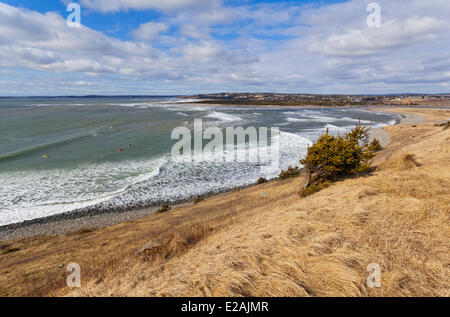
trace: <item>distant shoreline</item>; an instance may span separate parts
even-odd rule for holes
[[[369,109],[382,108],[410,108],[414,109],[416,108],[445,109],[450,109],[450,105],[445,106],[427,105],[388,105],[390,104],[382,105],[358,105],[336,106],[307,105],[297,105],[279,104],[275,103],[271,104],[251,104],[243,103],[239,104],[225,103],[222,104],[218,103],[181,102],[180,102],[176,105],[189,106],[219,107],[220,107],[253,108],[265,108],[288,109],[305,109],[309,108],[314,109],[330,109],[353,108],[362,108],[367,110]]]

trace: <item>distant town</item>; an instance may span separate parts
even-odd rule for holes
[[[205,94],[190,96],[185,98],[198,100],[198,103],[210,104],[255,105],[282,105],[325,106],[336,107],[341,106],[369,106],[392,105],[415,106],[450,106],[450,94],[424,95],[414,94],[406,95],[323,95],[301,94],[262,93],[218,93],[216,94]]]

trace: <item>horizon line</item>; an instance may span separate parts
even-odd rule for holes
[[[403,93],[371,94],[358,94],[336,93],[292,93],[270,92],[215,92],[211,93],[200,93],[187,95],[183,94],[178,94],[170,95],[172,94],[152,95],[134,94],[104,95],[100,94],[84,95],[44,95],[4,96],[0,96],[0,98],[91,98],[114,97],[162,97],[188,97],[209,95],[232,94],[269,94],[292,95],[299,95],[322,96],[403,96],[407,95],[426,96],[438,95],[439,96],[450,96],[450,92],[446,93]]]

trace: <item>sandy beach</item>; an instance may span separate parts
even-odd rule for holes
[[[425,118],[420,114],[397,111],[391,108],[385,109],[373,108],[370,110],[376,111],[392,113],[401,115],[402,117],[398,123],[400,125],[410,125],[419,124],[425,122]],[[391,141],[391,135],[382,128],[377,128],[372,130],[371,128],[368,141],[371,142],[376,138],[384,148],[389,145]]]
[[[273,182],[211,197],[197,204],[183,206],[162,214],[152,215],[151,209],[124,214],[116,213],[26,226],[3,236],[2,248],[17,249],[14,253],[0,255],[0,295],[137,296],[430,296],[448,295],[450,285],[448,255],[450,231],[448,221],[450,200],[448,167],[449,163],[449,131],[435,124],[450,117],[449,109],[376,108],[375,110],[400,113],[405,117],[399,125],[384,127],[383,132],[390,136],[382,141],[391,143],[373,160],[377,171],[366,177],[348,179],[305,199],[300,199],[297,193],[303,182],[303,177]],[[72,261],[86,268],[82,289],[70,290],[64,286],[64,267]],[[365,267],[371,262],[382,263],[385,288],[369,290],[365,285]],[[413,169],[404,170],[400,157],[410,153],[418,163]],[[40,286],[31,288],[30,281],[38,281]],[[137,251],[147,249],[145,257]]]

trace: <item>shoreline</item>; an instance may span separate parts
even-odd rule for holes
[[[16,223],[0,226],[0,241],[6,241],[21,238],[29,238],[37,236],[66,234],[83,230],[96,229],[113,226],[118,224],[143,218],[157,214],[158,205],[124,210],[120,209],[106,210],[99,211],[94,209],[82,210],[76,210],[50,216],[28,220]],[[402,118],[396,121],[395,125],[419,124],[426,120],[422,116],[418,115],[399,112],[385,111],[385,112],[402,116]],[[391,142],[391,136],[382,128],[377,128],[369,130],[369,136],[368,141],[371,142],[374,138],[378,139],[384,148]],[[205,199],[219,196],[254,186],[255,184],[231,188],[220,192],[211,192],[201,196]],[[171,207],[174,209],[193,205],[193,198],[175,202]],[[368,111],[379,111],[382,109],[376,108],[367,108]],[[269,180],[270,183],[275,180]]]
[[[288,109],[329,109],[352,108],[379,109],[387,108],[394,109],[392,108],[409,109],[450,109],[450,105],[442,105],[438,106],[428,105],[388,105],[384,104],[380,105],[353,105],[339,106],[303,105],[294,105],[272,104],[264,104],[260,105],[250,104],[232,104],[222,103],[224,104],[216,103],[187,102],[178,102],[177,105],[188,106],[220,107],[241,108],[265,108]]]
[[[66,234],[86,230],[93,230],[108,227],[158,214],[158,209],[161,204],[144,207],[140,207],[125,209],[111,209],[99,211],[94,209],[80,210],[75,210],[48,216],[0,226],[0,241],[4,241],[41,236]],[[200,197],[206,199],[213,197],[217,197],[247,188],[255,186],[256,184],[234,187],[223,191],[206,193]],[[171,210],[195,205],[193,198],[178,201],[170,205]],[[272,179],[267,182],[272,182]]]
[[[397,114],[402,117],[393,125],[408,125],[419,124],[425,122],[425,118],[419,115],[415,114],[408,114],[399,112],[387,111],[389,112],[384,111],[384,112],[392,114]],[[372,142],[375,138],[378,140],[383,148],[387,147],[391,142],[391,135],[382,128],[378,128],[374,129],[369,130],[368,142]],[[380,110],[371,108],[370,107],[369,111],[378,111]]]

